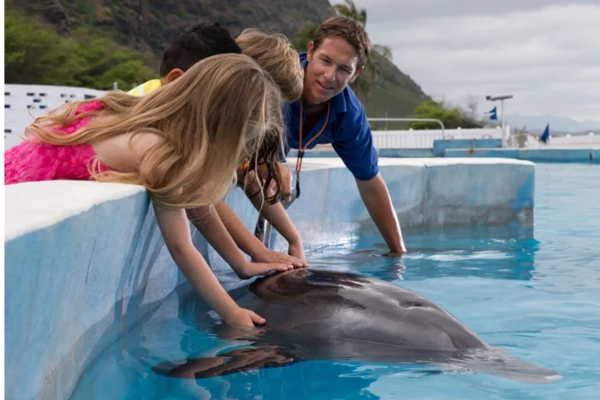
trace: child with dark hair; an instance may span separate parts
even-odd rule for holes
[[[166,84],[171,82],[179,77],[196,63],[204,59],[215,55],[229,53],[242,54],[241,48],[227,30],[223,28],[218,24],[200,23],[187,28],[168,45],[163,54],[159,69],[160,79],[153,79],[129,91],[130,94],[141,96]]]

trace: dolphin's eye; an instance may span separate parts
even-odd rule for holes
[[[405,302],[400,304],[401,306],[405,308],[418,307],[427,307],[427,306],[421,303],[417,302],[412,302],[408,301],[410,302]]]

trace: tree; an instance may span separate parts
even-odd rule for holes
[[[465,103],[465,107],[464,112],[468,119],[477,120],[479,116],[478,110],[479,102],[479,97],[477,96],[471,95],[466,97]]]
[[[452,106],[443,101],[427,100],[419,105],[415,110],[414,114],[409,118],[418,118],[437,119],[442,121],[446,129],[467,128],[481,128],[485,126],[485,122],[469,116],[469,112],[458,107]],[[435,122],[410,122],[409,128],[420,130],[421,129],[439,129],[439,125]]]
[[[62,66],[69,57],[68,44],[53,31],[44,28],[36,19],[16,14],[6,14],[5,19],[5,83],[12,83],[31,84],[40,83],[57,84],[63,80],[68,78],[64,70],[53,66]]]
[[[79,86],[98,89],[111,89],[115,81],[124,89],[130,88],[134,82],[141,82],[156,77],[156,72],[146,66],[151,63],[151,57],[122,46],[110,39],[85,29],[74,30],[70,37],[61,37],[51,28],[34,18],[15,13],[8,13],[5,17],[5,83],[36,84]]]
[[[353,19],[359,22],[366,27],[367,17],[367,13],[365,9],[358,10],[353,0],[344,0],[345,4],[338,4],[333,6],[337,13]]]
[[[300,52],[308,51],[308,46],[315,36],[319,25],[312,23],[307,23],[299,28],[296,32],[292,43],[296,50]]]
[[[374,60],[372,55],[368,57],[363,73],[349,86],[359,95],[368,97],[376,86],[381,73]],[[358,9],[353,0],[344,0],[344,4],[337,4],[333,6],[338,14],[351,18],[359,22],[366,28],[367,18],[367,13],[365,9]],[[392,53],[389,47],[383,45],[373,44],[373,50],[390,62],[392,59]]]
[[[70,62],[70,68],[73,72],[71,78],[72,85],[105,89],[112,88],[113,82],[117,82],[122,89],[129,89],[134,82],[142,82],[156,77],[157,73],[147,67],[148,61],[138,52],[120,45],[108,38],[98,36],[88,29],[81,28],[72,32],[72,38],[76,43]]]

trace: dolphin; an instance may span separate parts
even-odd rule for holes
[[[550,383],[562,377],[558,372],[515,358],[502,348],[492,346],[446,311],[426,298],[388,282],[359,274],[322,270],[310,268],[277,273],[260,278],[243,288],[238,296],[233,297],[240,306],[254,311],[268,320],[266,326],[257,328],[243,328],[223,323],[214,327],[217,336],[233,342],[233,346],[205,357],[166,361],[154,366],[153,371],[161,375],[197,379],[271,367],[281,367],[308,360],[333,360],[360,361],[390,364],[406,363],[437,366],[444,370],[472,373],[486,373],[522,382],[535,383]]]

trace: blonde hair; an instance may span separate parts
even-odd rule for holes
[[[235,181],[235,171],[244,150],[249,154],[256,154],[263,142],[273,140],[272,135],[281,136],[283,131],[280,91],[270,75],[248,56],[237,54],[223,54],[210,57],[197,63],[178,79],[142,97],[135,97],[119,91],[111,91],[101,98],[103,108],[76,114],[77,109],[88,101],[72,103],[36,120],[27,130],[42,142],[58,145],[89,144],[130,132],[134,135],[142,133],[153,133],[163,139],[145,152],[134,172],[100,171],[97,159],[90,167],[91,175],[99,181],[138,184],[146,187],[157,206],[167,208],[192,208],[208,205],[222,198]],[[70,135],[55,131],[77,120],[102,114],[116,116],[107,122],[95,123],[93,117],[89,125]]]
[[[238,37],[236,41],[244,53],[257,61],[259,65],[271,75],[275,82],[279,87],[286,102],[296,102],[300,97],[303,90],[303,81],[304,71],[300,63],[299,56],[290,43],[285,35],[281,34],[267,34],[257,29],[245,29]]]

